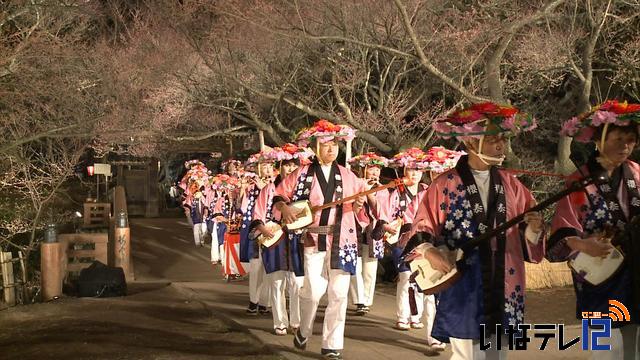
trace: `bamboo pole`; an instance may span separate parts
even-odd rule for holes
[[[22,285],[23,303],[27,302],[29,298],[28,289],[26,285],[28,280],[27,279],[26,262],[23,254],[22,251],[18,251],[18,255],[21,269],[22,279]]]
[[[0,259],[2,270],[4,300],[9,306],[13,306],[16,304],[15,293],[14,286],[15,288],[15,281],[13,271],[13,265],[12,256],[11,252],[0,252]]]

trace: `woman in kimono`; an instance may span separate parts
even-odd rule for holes
[[[308,165],[315,155],[313,151],[306,147],[299,147],[295,144],[291,143],[287,143],[279,147],[283,150],[283,155],[279,167],[279,173],[273,184],[277,187],[281,181],[295,171],[299,166]],[[287,274],[287,288],[289,299],[289,323],[292,333],[296,333],[300,325],[300,303],[299,299],[300,289],[303,284],[303,272],[297,274],[291,266]],[[300,243],[300,234],[291,233],[287,235],[290,241],[294,241],[293,238],[296,238],[295,242]],[[295,259],[301,262],[303,257],[291,257],[292,261]],[[289,253],[296,253],[290,250]]]
[[[208,229],[212,238],[211,263],[218,263],[224,265],[224,236],[227,230],[227,226],[224,222],[229,216],[232,205],[233,194],[229,194],[231,190],[221,185],[223,177],[233,177],[238,174],[241,164],[238,160],[231,159],[224,161],[221,165],[222,172],[211,179],[211,185],[207,200],[209,203],[209,213],[207,223]]]
[[[300,296],[301,312],[302,318],[300,326],[294,337],[294,345],[300,349],[304,349],[311,334],[320,298],[327,292],[329,303],[325,311],[321,352],[325,357],[334,359],[341,358],[341,352],[343,348],[344,332],[350,276],[356,272],[357,252],[356,215],[361,209],[366,197],[360,197],[354,202],[348,202],[313,214],[313,223],[305,229],[306,234],[302,238],[304,245],[304,281]],[[298,137],[298,145],[306,146],[312,141],[316,151],[316,158],[311,165],[301,167],[287,177],[278,185],[273,202],[284,223],[291,223],[297,219],[298,209],[287,204],[293,201],[307,199],[313,207],[359,193],[366,189],[366,183],[352,172],[336,163],[338,152],[338,141],[354,139],[355,131],[346,125],[336,125],[324,120],[319,120],[311,127],[303,130]]]
[[[350,294],[353,302],[356,306],[356,315],[364,315],[369,312],[372,305],[374,296],[377,272],[378,260],[382,258],[384,254],[384,245],[382,239],[373,239],[371,234],[378,217],[377,212],[377,207],[376,194],[371,194],[367,196],[367,200],[364,205],[364,210],[366,215],[365,222],[361,225],[357,223],[358,231],[358,257],[357,262],[356,275],[351,277]],[[366,182],[369,188],[373,187],[380,186],[380,174],[383,167],[387,166],[388,159],[374,153],[367,153],[354,157],[349,161],[353,167],[357,168]]]
[[[414,202],[420,202],[427,189],[427,184],[421,183],[423,172],[428,164],[425,160],[425,153],[417,148],[411,148],[394,156],[389,166],[404,169],[404,186],[383,194],[387,195],[386,198],[380,197],[378,204],[379,221],[373,237],[382,239],[383,231],[393,235],[407,232],[411,227],[417,206],[409,206]],[[399,259],[404,249],[397,243],[392,245],[392,257],[398,273],[398,277],[396,293],[396,328],[400,330],[419,329],[425,328],[422,320],[424,299],[422,293],[417,291],[417,288],[409,283],[410,272],[408,267]],[[417,314],[411,314],[410,301],[411,296],[415,297],[417,309]],[[392,227],[392,222],[401,221],[403,225],[400,229]]]
[[[465,152],[449,150],[443,147],[438,146],[430,148],[421,158],[422,163],[421,167],[428,171],[431,183],[440,175],[452,168],[456,165],[460,157],[467,154]],[[446,347],[445,343],[438,340],[431,336],[435,318],[436,310],[436,300],[434,295],[423,295],[418,287],[409,283],[408,276],[406,279],[407,285],[403,284],[403,290],[408,291],[409,286],[415,286],[415,291],[416,307],[419,313],[426,313],[426,334],[427,346],[436,351],[443,351]],[[424,197],[416,197],[410,204],[406,212],[414,217],[421,202]],[[397,247],[402,249],[402,244],[406,244],[408,233],[404,233],[399,240],[401,245]],[[398,261],[401,267],[407,267],[400,258]],[[400,274],[401,279],[410,274],[408,272]],[[422,297],[424,302],[419,302]],[[408,309],[407,304],[403,305]],[[419,315],[418,320],[422,319]]]
[[[513,176],[497,167],[504,159],[507,145],[505,136],[535,128],[535,121],[512,107],[486,103],[474,105],[437,122],[434,126],[437,135],[447,138],[456,137],[463,141],[469,155],[461,158],[455,168],[437,177],[430,186],[419,206],[412,230],[413,235],[406,247],[406,252],[411,251],[405,260],[410,261],[415,258],[426,258],[437,271],[449,272],[454,265],[448,262],[437,247],[442,245],[452,252],[459,249],[467,242],[529,209],[536,203],[529,190]],[[461,279],[437,295],[436,313],[431,336],[439,341],[451,343],[452,359],[499,358],[507,355],[496,348],[496,324],[516,326],[524,321],[525,261],[537,262],[543,259],[544,251],[543,222],[540,213],[529,212],[520,226],[513,227],[466,253],[466,260],[460,264]],[[480,324],[485,326],[486,334],[490,334],[493,347],[486,351],[480,350]]]
[[[569,181],[574,181],[584,176],[606,172],[609,178],[608,183],[588,186],[585,191],[573,193],[558,203],[553,221],[547,256],[551,261],[566,261],[574,258],[581,252],[594,257],[606,257],[614,248],[605,232],[609,228],[615,228],[621,231],[630,220],[640,214],[640,195],[636,185],[640,183],[640,165],[628,159],[638,142],[640,118],[640,104],[629,104],[609,100],[595,107],[587,113],[571,119],[563,125],[561,135],[573,137],[580,142],[594,142],[597,150],[580,169],[570,176]],[[621,246],[626,259],[617,273],[601,284],[591,285],[579,274],[572,272],[576,299],[576,317],[582,319],[582,312],[600,312],[604,314],[609,313],[609,300],[618,300],[631,311],[631,322],[617,321],[612,322],[611,341],[611,351],[594,351],[591,357],[595,359],[639,359],[639,310],[640,299],[637,292],[640,275],[632,270],[632,265],[640,255],[626,243]],[[636,291],[634,295],[634,282]]]
[[[247,166],[255,166],[257,171],[257,176],[250,176],[246,172],[243,177],[244,181],[247,185],[242,192],[242,203],[240,210],[243,214],[240,232],[240,262],[249,264],[249,305],[245,312],[249,315],[267,314],[269,302],[269,286],[265,280],[265,271],[262,261],[262,252],[259,245],[255,239],[250,236],[251,226],[257,206],[259,202],[259,197],[263,189],[272,184],[274,176],[274,169],[273,165],[274,159],[270,153],[274,150],[268,147],[258,153],[251,155],[247,162]]]
[[[209,172],[202,162],[198,160],[192,160],[184,163],[188,171],[181,182],[187,183],[186,196],[183,202],[183,207],[191,225],[192,225],[195,245],[199,247],[204,247],[206,232],[206,219],[208,208],[205,197],[205,186],[209,176]]]
[[[241,277],[245,273],[239,258],[239,249],[235,251],[236,244],[225,244],[225,235],[229,229],[230,223],[241,217],[240,206],[238,205],[239,189],[239,179],[233,176],[226,174],[219,174],[212,178],[212,188],[218,191],[218,197],[216,202],[211,211],[219,246],[219,254],[222,261],[223,270],[225,279],[229,280]],[[226,252],[231,249],[231,253]]]
[[[205,193],[205,199],[208,209],[206,218],[207,230],[211,237],[211,262],[213,265],[222,264],[222,259],[220,253],[221,249],[218,238],[217,221],[213,216],[214,211],[222,194],[211,182],[216,177],[211,177],[209,182],[207,183]]]
[[[269,288],[274,324],[274,331],[276,335],[286,335],[289,328],[295,333],[300,325],[299,290],[302,285],[304,270],[299,254],[302,249],[298,236],[285,236],[281,241],[269,248],[261,246],[263,271],[267,273],[264,286]],[[273,211],[273,200],[277,184],[272,180],[262,190],[257,200],[250,228],[250,238],[257,244],[257,236],[262,235],[273,238],[273,233],[264,225],[268,222],[274,220]],[[297,162],[300,157],[309,156],[303,149],[291,144],[285,144],[284,148],[276,147],[267,156],[272,163],[281,159],[280,167],[281,171],[280,175],[285,178],[297,168]],[[290,317],[287,313],[285,291],[289,286],[290,310]]]
[[[208,171],[204,164],[199,160],[192,160],[186,161],[184,165],[187,171],[180,181],[178,186],[183,189],[184,193],[181,203],[185,211],[185,215],[190,225],[193,226],[192,219],[188,208],[183,205],[190,203],[191,199],[187,201],[187,197],[191,194],[192,195],[198,190],[191,191],[190,187],[192,180],[201,177],[210,175],[210,171]]]
[[[183,205],[192,223],[195,246],[200,247],[204,246],[204,242],[206,233],[206,214],[207,208],[205,203],[205,199],[203,194],[204,190],[204,186],[201,186],[197,180],[193,179],[190,183],[188,189],[188,194],[185,199]]]

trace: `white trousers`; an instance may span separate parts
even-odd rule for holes
[[[226,261],[224,248],[224,244],[218,246],[218,252],[220,257],[221,265],[222,263],[222,268],[224,269],[226,265]]]
[[[441,342],[436,339],[434,339],[431,335],[434,323],[436,311],[436,301],[434,295],[424,295],[424,302],[426,321],[426,332],[427,344],[430,345]]]
[[[193,232],[195,245],[198,246],[205,243],[204,239],[206,235],[206,227],[201,224],[203,223],[193,224]]]
[[[359,304],[364,304],[365,298],[365,294],[363,277],[362,268],[362,257],[358,256],[356,266],[356,271],[355,275],[351,275],[350,279],[349,296],[351,299],[352,304],[356,305]]]
[[[490,340],[493,346],[485,351],[480,350],[480,344],[478,340],[466,339],[450,338],[452,353],[450,360],[503,360],[507,358],[507,353],[504,349],[504,344],[508,344],[508,340],[505,338],[502,339],[503,350],[498,350],[494,346],[496,343],[496,339],[495,334],[490,337]]]
[[[313,325],[320,299],[326,292],[328,296],[328,302],[324,318],[322,340],[322,349],[342,350],[344,343],[344,334],[350,277],[349,273],[339,269],[331,269],[329,261],[331,255],[325,251],[318,252],[312,247],[306,247],[304,251],[304,265],[305,273],[303,285],[300,292],[301,318],[300,332],[303,337],[308,338],[312,335]]]
[[[352,275],[349,294],[353,304],[362,304],[366,306],[371,306],[374,298],[377,273],[378,259],[374,257],[369,256],[369,245],[363,245],[362,257],[357,257],[357,262],[356,275]]]
[[[304,280],[304,276],[296,276],[294,272],[287,272],[287,285],[289,300],[289,321],[291,327],[299,328],[301,321],[300,298],[300,289],[302,288]]]
[[[270,286],[265,282],[266,273],[261,259],[261,255],[259,252],[259,257],[255,259],[250,259],[249,266],[249,298],[251,303],[255,303],[264,306],[269,306],[269,294]]]
[[[217,225],[218,224],[214,223],[213,228],[211,235],[212,240],[211,243],[211,262],[214,263],[219,262],[221,259],[220,252],[220,248],[218,245]]]
[[[375,292],[376,281],[378,264],[378,259],[374,257],[369,256],[369,245],[363,245],[362,264],[362,274],[364,289],[364,305],[368,306],[372,305]]]
[[[409,299],[409,286],[410,288],[409,278],[412,272],[406,271],[398,273],[398,279],[396,293],[397,319],[398,322],[413,323],[421,322],[424,309],[424,296],[422,292],[415,291],[416,306],[418,311],[418,315],[411,315]]]
[[[292,276],[295,287],[295,293],[297,298],[299,295],[299,287],[302,285],[303,277],[297,277],[292,272],[284,271],[277,271],[266,275],[266,280],[265,288],[268,283],[270,291],[274,328],[288,328],[289,326],[296,327],[300,327],[300,316],[299,301],[295,300],[295,307],[293,301],[290,301],[290,310],[291,316],[288,315],[287,308],[286,290],[290,283]]]
[[[609,342],[603,339],[598,342],[602,344],[611,344],[611,351],[591,351],[591,355],[590,358],[594,360],[640,360],[640,326],[635,324],[631,324],[621,328],[611,329],[611,336]],[[591,329],[588,333],[591,334]]]
[[[266,275],[265,284],[269,286],[270,290],[272,308],[273,322],[274,329],[279,328],[289,328],[289,318],[287,313],[285,292],[286,288],[286,271],[277,271]]]

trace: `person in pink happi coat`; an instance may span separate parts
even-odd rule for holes
[[[304,349],[311,334],[320,298],[327,292],[329,303],[325,312],[321,353],[327,358],[336,359],[340,358],[344,343],[344,332],[350,276],[355,273],[357,264],[357,234],[356,221],[363,204],[366,197],[360,197],[354,202],[348,202],[313,214],[313,223],[305,229],[302,238],[303,244],[304,280],[300,295],[301,317],[301,325],[294,338],[294,345],[300,349]],[[298,138],[299,145],[305,146],[312,142],[317,156],[311,165],[301,167],[282,181],[277,187],[273,203],[285,223],[290,223],[296,220],[297,210],[287,204],[293,201],[307,199],[313,206],[331,202],[366,190],[366,183],[349,170],[335,163],[338,153],[338,141],[352,139],[356,132],[348,126],[333,124],[325,120],[320,120],[311,127],[302,131]]]

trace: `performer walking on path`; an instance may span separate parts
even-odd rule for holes
[[[300,327],[294,338],[294,345],[300,349],[306,348],[308,339],[312,334],[313,325],[320,299],[327,291],[329,303],[325,311],[321,354],[330,359],[340,358],[344,343],[344,332],[350,276],[356,272],[357,252],[356,215],[361,209],[365,199],[361,196],[356,202],[342,204],[322,211],[313,215],[313,224],[305,229],[306,233],[303,237],[304,245],[304,281],[300,296],[302,321]],[[274,199],[275,206],[285,223],[294,222],[297,218],[297,210],[286,203],[307,198],[312,205],[319,205],[359,193],[366,189],[366,184],[348,169],[338,165],[335,161],[338,154],[338,140],[354,139],[355,131],[347,126],[333,124],[325,120],[320,120],[310,128],[304,129],[298,137],[299,145],[305,146],[311,141],[316,150],[316,159],[311,165],[302,167],[286,178],[278,185]]]
[[[356,275],[351,277],[350,294],[353,302],[356,306],[356,314],[360,315],[364,315],[369,312],[373,302],[377,273],[378,260],[382,258],[384,254],[384,245],[382,239],[373,239],[372,232],[378,218],[377,209],[377,201],[376,197],[385,191],[374,194],[367,195],[367,200],[364,205],[364,209],[366,216],[366,220],[363,225],[357,224],[358,230],[358,257]],[[351,165],[360,171],[369,188],[380,186],[380,177],[381,169],[388,165],[388,159],[374,153],[367,153],[350,159]]]
[[[628,159],[638,142],[640,118],[640,104],[620,103],[614,100],[604,102],[587,113],[571,119],[563,125],[561,135],[573,137],[580,142],[594,142],[597,149],[580,169],[569,177],[569,182],[593,174],[606,172],[609,177],[609,183],[588,186],[584,192],[575,192],[559,202],[552,223],[552,235],[549,240],[548,258],[552,261],[565,261],[574,259],[581,253],[597,258],[606,258],[615,250],[614,246],[621,246],[626,259],[615,274],[600,284],[592,284],[587,281],[585,274],[572,273],[576,298],[576,316],[581,320],[583,312],[598,312],[605,314],[609,312],[609,300],[615,300],[630,310],[630,321],[613,321],[611,335],[611,351],[592,351],[592,359],[640,359],[640,353],[640,310],[640,274],[638,264],[640,260],[640,245],[637,239],[630,238],[622,244],[612,244],[610,236],[606,234],[611,227],[624,232],[625,225],[640,214],[640,194],[637,187],[640,182],[640,165]],[[590,270],[597,271],[595,264]]]
[[[297,331],[300,325],[300,315],[298,294],[303,278],[303,266],[299,256],[302,246],[299,241],[299,237],[290,237],[285,235],[277,244],[269,248],[261,245],[263,271],[266,271],[265,287],[269,287],[272,307],[273,311],[274,331],[276,335],[286,335],[289,326]],[[273,219],[273,198],[275,194],[275,183],[271,180],[261,191],[256,203],[253,219],[250,226],[250,238],[257,243],[257,236],[262,235],[268,238],[274,238],[274,233],[265,225]],[[280,148],[275,148],[263,157],[271,162],[262,166],[272,166],[276,160],[286,161],[298,159],[293,157],[302,154],[296,151],[292,154]],[[285,292],[290,280],[291,273],[294,278],[294,286],[290,292],[290,317],[287,312]],[[291,173],[291,166],[281,166],[281,168],[286,167],[284,174],[286,176]]]
[[[420,203],[412,230],[415,234],[406,246],[406,252],[413,250],[405,260],[425,257],[437,271],[448,273],[453,267],[436,246],[444,247],[449,250],[459,249],[463,244],[524,212],[536,203],[530,191],[513,176],[497,167],[504,160],[506,149],[506,136],[535,128],[535,120],[512,107],[484,103],[474,105],[434,124],[437,136],[458,138],[464,142],[469,155],[461,158],[455,168],[436,178],[427,191],[424,200]],[[496,349],[496,334],[490,340],[493,346],[487,351],[480,350],[480,327],[483,323],[487,334],[495,333],[496,325],[513,326],[524,322],[525,276],[524,261],[539,262],[544,254],[543,220],[539,213],[529,212],[521,226],[513,227],[466,253],[464,261],[458,264],[461,275],[459,280],[438,295],[432,336],[442,342],[450,342],[453,352],[452,359],[505,358],[507,353]]]
[[[269,296],[269,284],[265,281],[266,273],[262,262],[263,258],[263,252],[256,240],[250,236],[252,222],[259,203],[259,198],[262,191],[272,184],[274,173],[273,164],[274,158],[270,156],[271,148],[266,148],[259,153],[251,155],[247,162],[247,166],[255,166],[257,170],[257,176],[248,177],[246,173],[242,179],[249,183],[243,192],[243,196],[241,208],[242,216],[242,222],[240,232],[240,261],[244,263],[249,263],[249,304],[246,311],[249,315],[268,314]]]
[[[428,164],[425,160],[425,153],[417,148],[411,148],[394,156],[391,163],[391,167],[402,168],[404,172],[404,187],[393,189],[384,200],[382,197],[378,203],[380,217],[374,237],[382,236],[381,232],[400,236],[410,230],[417,206],[409,206],[414,202],[419,202],[423,199],[428,185],[421,183],[423,172]],[[419,329],[425,328],[422,320],[424,299],[422,293],[418,292],[416,287],[409,284],[410,270],[400,259],[403,249],[398,243],[391,244],[393,261],[398,273],[398,277],[396,293],[396,309],[397,315],[396,328],[400,330]],[[417,314],[411,314],[410,303],[410,296],[415,296]]]

